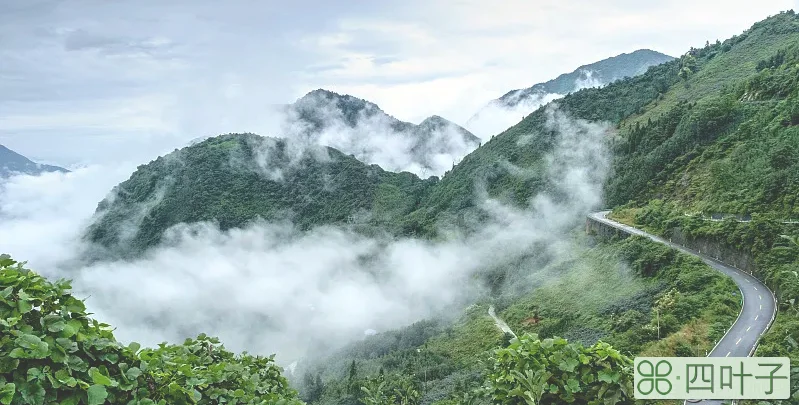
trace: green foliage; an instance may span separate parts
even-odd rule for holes
[[[6,405],[81,404],[160,404],[301,404],[272,359],[245,354],[235,355],[225,350],[216,339],[202,335],[196,340],[189,339],[182,345],[161,344],[157,349],[141,349],[137,343],[124,345],[116,341],[109,326],[90,318],[82,301],[71,295],[69,281],[50,282],[3,254],[0,258],[0,403]]]
[[[512,341],[509,347],[496,351],[493,366],[487,377],[487,393],[495,404],[555,404],[564,403],[587,404],[610,404],[633,403],[632,360],[606,344],[601,342],[589,347],[584,347],[578,343],[570,343],[561,338],[539,339],[537,335],[526,335]]]
[[[332,148],[309,149],[298,155],[283,141],[250,134],[232,134],[216,137],[180,150],[142,166],[129,179],[115,188],[114,197],[100,203],[98,209],[99,219],[88,229],[87,238],[122,255],[136,254],[159,243],[168,228],[180,223],[215,222],[223,230],[244,226],[260,218],[270,221],[290,220],[302,230],[325,224],[351,224],[389,230],[401,230],[405,215],[417,206],[419,200],[438,179],[421,180],[413,174],[387,172],[374,165],[369,166]]]
[[[750,61],[731,70],[716,60],[699,63],[699,77],[689,80],[693,86],[702,86],[717,81],[723,81],[725,85],[713,91],[695,93],[658,108],[659,115],[649,112],[639,117],[631,117],[621,124],[623,137],[615,146],[614,171],[616,175],[608,182],[607,191],[611,205],[623,204],[631,200],[641,202],[657,197],[677,201],[690,211],[718,212],[730,214],[775,213],[787,218],[799,217],[796,198],[799,193],[799,146],[797,104],[799,97],[799,31],[787,28],[776,31],[786,36],[783,42],[774,42],[774,38],[763,33],[771,26],[758,23],[751,30],[739,57],[768,56],[758,63],[759,73]],[[786,23],[796,25],[795,14],[785,13],[772,18],[773,24]],[[681,86],[675,86],[671,92],[681,92]]]

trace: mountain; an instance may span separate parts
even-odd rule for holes
[[[110,197],[98,204],[95,222],[89,227],[86,238],[109,250],[105,254],[126,256],[140,252],[161,242],[165,231],[178,223],[215,222],[223,230],[245,226],[259,218],[269,221],[290,220],[301,229],[327,224],[350,224],[383,229],[395,229],[400,226],[404,215],[415,209],[420,199],[438,179],[422,180],[413,174],[388,172],[375,165],[368,165],[333,148],[310,145],[299,146],[282,139],[267,138],[252,134],[229,134],[211,138],[174,152],[139,167],[128,180],[117,186]]]
[[[377,164],[389,171],[408,171],[424,176],[441,174],[480,144],[480,139],[465,129],[439,116],[430,116],[418,125],[399,120],[386,113],[375,104],[362,99],[325,90],[319,89],[310,92],[292,104],[286,106],[282,109],[286,116],[286,121],[282,128],[281,137],[300,140],[304,143],[313,143],[332,147],[353,155],[366,163]]]
[[[699,49],[693,49],[679,59],[653,66],[642,75],[622,79],[600,88],[589,88],[567,95],[556,103],[560,111],[575,119],[610,122],[615,128],[615,173],[607,184],[606,197],[613,204],[621,204],[638,196],[657,195],[657,191],[647,188],[660,174],[665,167],[679,174],[676,164],[688,164],[685,160],[706,145],[694,132],[684,132],[679,148],[665,153],[663,148],[670,147],[672,141],[666,142],[678,127],[683,130],[702,128],[704,134],[711,135],[695,122],[703,118],[693,106],[702,99],[721,96],[722,90],[747,86],[746,79],[758,76],[757,66],[796,40],[792,23],[796,18],[786,13],[757,24],[742,35]],[[163,230],[180,222],[217,219],[224,228],[239,226],[270,210],[267,201],[278,201],[278,208],[295,210],[294,220],[303,226],[341,221],[354,211],[349,207],[339,214],[326,209],[324,214],[314,214],[292,204],[299,200],[286,199],[267,188],[259,189],[259,202],[238,197],[234,220],[229,218],[230,212],[218,208],[229,203],[224,196],[236,193],[249,197],[253,192],[242,190],[241,173],[228,167],[228,149],[214,148],[218,140],[185,149],[176,155],[179,159],[161,158],[140,169],[118,189],[118,194],[131,196],[100,204],[101,222],[90,233],[90,239],[108,245],[111,240],[106,231],[118,219],[116,215],[130,210],[119,205],[158,200],[158,183],[170,194],[153,207],[160,217],[147,216],[136,238],[137,249],[157,244]],[[457,223],[463,226],[465,218],[478,218],[483,214],[474,197],[485,192],[490,197],[514,204],[524,204],[537,193],[552,188],[541,169],[542,159],[554,146],[555,131],[551,128],[548,107],[542,107],[466,156],[439,180],[434,178],[423,187],[415,180],[406,183],[417,190],[399,189],[398,195],[407,196],[410,202],[401,206],[402,220],[393,215],[388,221],[391,230],[406,234],[437,237],[441,228]],[[433,118],[418,126],[393,119],[373,104],[363,100],[318,89],[289,106],[307,133],[324,133],[328,125],[362,125],[373,117],[384,126],[392,127],[403,133],[414,127],[435,128],[439,119]],[[648,148],[661,148],[643,155],[638,145],[633,153],[619,146],[642,136],[630,130],[670,114],[675,115],[666,131],[646,144]],[[727,122],[739,125],[745,113],[761,107],[771,114],[770,100],[741,104],[745,110],[732,116],[710,117],[712,122]],[[189,199],[192,194],[209,194],[217,203],[194,205]],[[250,170],[247,178],[250,185],[266,181]],[[346,160],[362,174],[367,166],[353,158]],[[290,195],[308,193],[300,189],[290,190],[281,187],[271,188]],[[355,206],[362,208],[369,206],[368,197]],[[690,184],[681,179],[672,179],[670,184]],[[248,149],[240,145],[233,149],[239,154]],[[782,207],[792,207],[788,200],[779,200]],[[215,173],[187,177],[183,173]],[[188,165],[167,162],[188,160],[192,163]],[[294,172],[296,181],[301,181],[302,172]],[[166,188],[167,175],[174,186]],[[752,197],[761,198],[764,193],[757,191]],[[167,197],[177,194],[182,196],[174,200]],[[320,194],[316,199],[335,197]],[[380,169],[385,178],[394,178]],[[368,181],[366,190],[376,185]],[[202,161],[193,156],[207,156]]]
[[[402,121],[386,113],[375,104],[362,99],[325,90],[319,89],[310,92],[295,102],[282,108],[285,117],[280,136],[306,143],[330,146],[370,164],[377,164],[389,171],[409,171],[424,177],[443,174],[464,156],[479,146],[481,140],[465,129],[439,116],[428,117],[418,125]]]
[[[8,177],[14,174],[19,174],[36,175],[48,172],[68,172],[68,170],[60,167],[36,163],[0,144],[0,178]]]
[[[600,88],[583,89],[536,110],[471,153],[442,178],[409,217],[412,227],[437,238],[438,224],[481,214],[474,196],[483,195],[523,207],[548,187],[539,174],[555,144],[553,117],[562,114],[564,125],[603,121],[612,125],[605,138],[613,154],[611,174],[605,184],[605,205],[613,208],[614,219],[656,232],[668,240],[697,242],[703,249],[752,264],[753,274],[768,285],[777,297],[779,311],[770,330],[764,334],[755,356],[790,356],[793,368],[799,363],[799,285],[796,274],[799,263],[799,164],[799,18],[793,10],[769,17],[737,36],[689,50],[679,58],[650,68],[644,74],[616,81]],[[630,355],[702,355],[721,337],[737,315],[739,300],[729,278],[701,279],[714,273],[668,248],[653,246],[643,239],[631,238],[624,241],[601,244],[590,252],[600,259],[586,267],[602,266],[618,254],[628,259],[624,268],[652,268],[664,276],[671,273],[677,280],[647,280],[648,287],[600,310],[594,294],[605,296],[617,286],[642,281],[636,277],[599,286],[606,278],[620,273],[618,267],[561,281],[562,287],[532,289],[527,297],[515,297],[496,313],[518,334],[531,331],[543,337],[564,336],[589,344],[599,338]],[[323,375],[326,387],[312,404],[331,404],[343,401],[350,363],[367,370],[382,369],[386,375],[405,372],[426,378],[424,403],[467,403],[464,386],[482,387],[486,384],[469,365],[497,346],[508,346],[485,313],[487,305],[471,308],[452,326],[426,321],[358,342],[307,373]],[[678,291],[676,307],[718,312],[716,316],[687,319],[681,309],[665,315],[659,307],[657,326],[667,317],[674,326],[663,341],[652,335],[655,303],[671,294],[665,291]],[[584,288],[567,284],[589,280],[593,284]],[[799,398],[799,385],[792,384],[792,399]],[[696,350],[696,340],[704,340],[706,349]],[[790,400],[765,402],[773,405],[795,403]],[[590,302],[591,310],[571,309]],[[719,301],[704,307],[709,298]],[[604,320],[593,324],[594,315]],[[552,399],[540,403],[562,403]],[[559,271],[553,267],[543,274]]]
[[[623,78],[637,76],[644,73],[649,67],[670,61],[675,58],[646,48],[629,53],[625,53],[596,62],[579,67],[571,73],[562,74],[556,78],[546,82],[537,84],[528,88],[509,91],[497,100],[502,106],[513,107],[530,98],[552,93],[563,95],[585,88],[603,86]]]
[[[527,88],[512,90],[497,99],[493,100],[474,115],[467,121],[466,126],[484,138],[498,133],[518,122],[522,118],[542,105],[568,94],[586,88],[601,87],[623,78],[637,76],[646,72],[649,67],[654,66],[673,60],[673,57],[648,49],[642,49],[629,53],[625,53],[596,62],[579,67],[571,73],[562,74],[556,78],[543,83],[539,83]]]

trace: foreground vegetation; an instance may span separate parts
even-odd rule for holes
[[[181,345],[163,344],[156,348],[142,348],[136,343],[124,345],[115,340],[110,326],[90,318],[83,302],[70,294],[70,285],[68,281],[49,282],[6,256],[0,256],[0,404],[8,405],[77,404],[220,404],[300,404],[297,396],[271,358],[246,354],[236,355],[225,350],[217,339],[201,335],[195,339],[188,339]]]

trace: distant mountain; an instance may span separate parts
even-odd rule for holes
[[[466,126],[479,134],[484,138],[499,133],[519,121],[526,115],[543,105],[566,94],[586,88],[601,87],[618,80],[643,74],[650,67],[673,60],[673,57],[649,49],[642,49],[629,53],[625,53],[586,65],[581,66],[572,72],[563,74],[552,80],[523,89],[511,90],[499,98],[492,101],[467,121]]]
[[[374,103],[349,95],[344,95],[321,89],[310,92],[292,104],[282,107],[287,117],[280,137],[332,147],[353,155],[364,162],[377,164],[389,171],[409,171],[423,176],[432,175],[441,175],[464,156],[479,146],[480,139],[467,130],[439,116],[428,117],[418,125],[402,121],[386,113]]]
[[[21,174],[36,175],[47,172],[68,172],[68,170],[60,167],[49,165],[36,163],[22,155],[15,152],[0,144],[0,178],[5,178],[15,174]]]
[[[564,95],[584,88],[601,87],[617,80],[642,74],[651,66],[658,65],[673,60],[673,57],[649,49],[641,49],[628,54],[624,53],[590,64],[581,66],[571,73],[563,74],[552,80],[524,89],[511,90],[497,100],[505,106],[512,107],[517,105],[529,98],[551,93]]]
[[[239,228],[260,218],[269,221],[290,220],[302,230],[325,224],[343,224],[392,231],[400,231],[406,214],[415,209],[419,201],[436,182],[436,178],[422,180],[410,173],[394,173],[383,170],[378,166],[365,164],[333,148],[310,145],[300,147],[285,140],[259,136],[254,134],[229,134],[214,137],[171,153],[139,167],[128,180],[115,187],[112,196],[98,204],[95,223],[88,228],[87,239],[109,250],[97,254],[104,257],[136,254],[160,243],[167,229],[180,223],[215,222],[222,229]]]

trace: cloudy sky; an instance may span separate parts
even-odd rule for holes
[[[721,6],[717,0],[609,1],[505,0],[494,2],[467,0],[340,1],[170,0],[105,1],[95,0],[2,0],[0,10],[0,142],[34,159],[65,165],[121,162],[142,163],[197,137],[225,132],[250,131],[274,135],[267,112],[270,105],[291,102],[312,89],[324,88],[369,99],[397,118],[416,122],[434,113],[462,123],[485,103],[511,89],[530,86],[587,63],[644,47],[677,56],[689,48],[739,33],[757,21],[782,10],[799,8],[799,0],[729,0]]]

